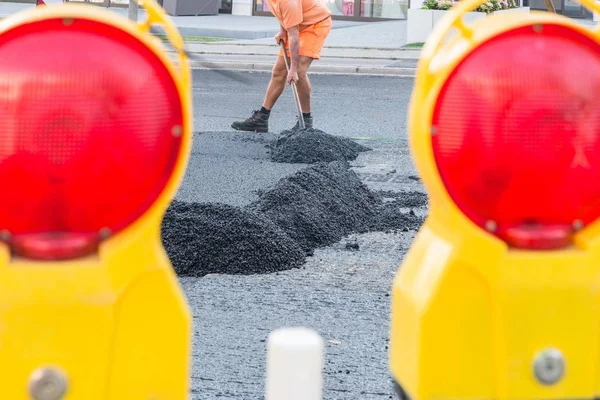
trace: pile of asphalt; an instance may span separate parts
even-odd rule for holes
[[[214,203],[186,203],[174,201],[167,210],[162,226],[162,235],[163,243],[177,274],[183,276],[203,276],[210,273],[243,274],[269,273],[296,267],[304,263],[305,253],[295,242],[271,221],[251,212],[229,205]]]
[[[365,186],[355,172],[349,169],[345,161],[319,164],[299,171],[295,174],[281,180],[272,188],[262,194],[258,200],[249,206],[250,209],[269,218],[279,226],[310,255],[315,248],[335,243],[351,233],[366,231],[376,216],[380,199]]]
[[[328,134],[322,131],[310,128],[307,129],[300,129],[283,131],[277,141],[272,145],[271,156],[272,161],[280,163],[301,163],[312,164],[320,162],[349,161],[355,160],[361,152],[372,150],[349,139]]]
[[[408,203],[399,193],[392,201],[384,201],[381,195],[368,189],[346,162],[318,163],[281,180],[277,184],[260,194],[259,199],[244,208],[208,203],[201,204],[174,202],[169,208],[163,221],[162,234],[164,245],[177,273],[184,276],[202,276],[210,273],[243,274],[269,273],[297,267],[303,264],[305,257],[314,253],[314,249],[336,243],[350,234],[378,231],[406,231],[419,229],[424,219],[403,209],[426,205],[426,197],[410,195]]]

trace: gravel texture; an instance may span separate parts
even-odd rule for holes
[[[321,163],[309,168],[304,169],[289,177],[283,179],[272,188],[261,195],[259,199],[248,207],[272,220],[300,245],[309,256],[315,248],[335,243],[352,232],[367,231],[376,215],[379,198],[367,188],[345,162],[334,162],[332,163]]]
[[[412,209],[407,212],[404,210],[406,207],[402,200],[396,200],[392,202],[386,203],[379,207],[378,213],[372,225],[368,231],[373,232],[377,231],[390,233],[391,232],[406,232],[419,229],[423,222],[424,218],[415,214],[415,213]]]
[[[317,129],[300,129],[283,131],[277,141],[272,145],[271,160],[280,163],[301,163],[312,164],[320,162],[349,161],[355,160],[361,152],[369,151],[370,149],[355,142],[347,138],[331,135]]]
[[[324,338],[326,349],[322,400],[392,400],[393,396],[388,360],[390,290],[394,276],[415,235],[415,231],[394,233],[375,232],[349,235],[331,246],[319,248],[301,267],[270,274],[240,275],[212,274],[200,278],[179,277],[193,314],[194,328],[190,400],[240,399],[245,400],[264,399],[266,348],[268,334],[274,329],[290,326],[303,326],[315,329]],[[258,191],[265,192],[280,180],[308,166],[302,164],[272,163],[270,152],[265,146],[276,139],[276,134],[232,133],[229,128],[231,121],[247,117],[247,112],[262,102],[268,75],[259,73],[244,74],[253,81],[252,86],[242,86],[211,71],[194,71],[194,129],[204,133],[194,138],[194,149],[182,188],[176,198],[181,201],[203,203],[224,203],[242,208],[259,199]],[[359,77],[347,86],[348,76],[316,75],[310,78],[314,85],[313,99],[316,127],[330,134],[348,137],[373,149],[360,154],[351,167],[372,191],[389,190],[397,192],[425,191],[417,176],[408,147],[406,129],[406,112],[413,83],[413,79],[384,77]],[[279,132],[295,124],[293,96],[281,96],[277,111],[272,113],[269,123],[272,132]],[[359,244],[359,250],[346,248],[346,243]]]
[[[194,312],[194,346],[192,393],[189,400],[214,400],[219,399],[264,400],[266,348],[269,333],[275,329],[291,326],[302,326],[314,329],[323,337],[325,346],[323,377],[323,400],[394,400],[388,364],[389,354],[389,326],[391,282],[414,236],[414,232],[389,234],[375,232],[363,234],[353,234],[339,243],[315,250],[314,256],[308,258],[301,268],[269,274],[239,276],[215,274],[200,278],[179,278]],[[345,248],[345,240],[361,245],[359,250]]]
[[[297,267],[304,263],[305,254],[297,244],[271,221],[256,214],[237,207],[214,203],[183,203],[175,200],[170,206],[163,221],[162,230],[163,243],[178,275],[185,276],[203,276],[211,273],[242,274],[268,273]]]
[[[261,193],[258,200],[243,208],[217,203],[193,203],[173,202],[165,215],[162,232],[164,245],[177,273],[182,276],[203,276],[211,273],[234,274],[251,274],[268,273],[295,268],[303,264],[306,256],[313,255],[315,249],[334,244],[351,234],[379,231],[388,232],[417,230],[424,220],[407,207],[422,207],[426,202],[426,196],[417,192],[400,193],[374,192],[368,189],[346,162],[318,163],[280,180],[276,185]],[[359,244],[349,243],[348,249],[359,250]],[[385,196],[392,200],[384,201]]]
[[[400,192],[388,191],[378,191],[377,194],[381,197],[386,200],[390,200],[395,203],[399,207],[403,207],[414,208],[423,207],[427,204],[428,200],[427,194],[421,192],[415,191],[404,191]]]

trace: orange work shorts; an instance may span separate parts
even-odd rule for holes
[[[299,32],[299,55],[311,58],[316,60],[320,60],[320,54],[326,40],[332,28],[332,21],[331,17],[329,17],[313,25],[308,26]],[[289,42],[286,36],[285,43],[287,55],[290,58],[289,47]],[[279,51],[279,56],[283,55],[281,48]]]

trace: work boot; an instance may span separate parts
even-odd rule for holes
[[[312,116],[308,117],[305,116],[304,118],[305,128],[307,129],[311,129],[313,126],[313,118]],[[293,130],[298,130],[300,129],[300,125],[298,120],[296,124],[292,129]]]
[[[241,131],[260,132],[264,133],[268,132],[268,123],[269,115],[261,112],[260,110],[256,110],[252,112],[252,116],[244,121],[238,121],[234,122],[231,126],[233,129]]]

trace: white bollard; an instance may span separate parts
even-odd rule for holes
[[[322,378],[324,354],[324,344],[322,338],[313,330],[305,328],[284,328],[272,331],[268,338],[266,377],[266,400],[322,400]]]

